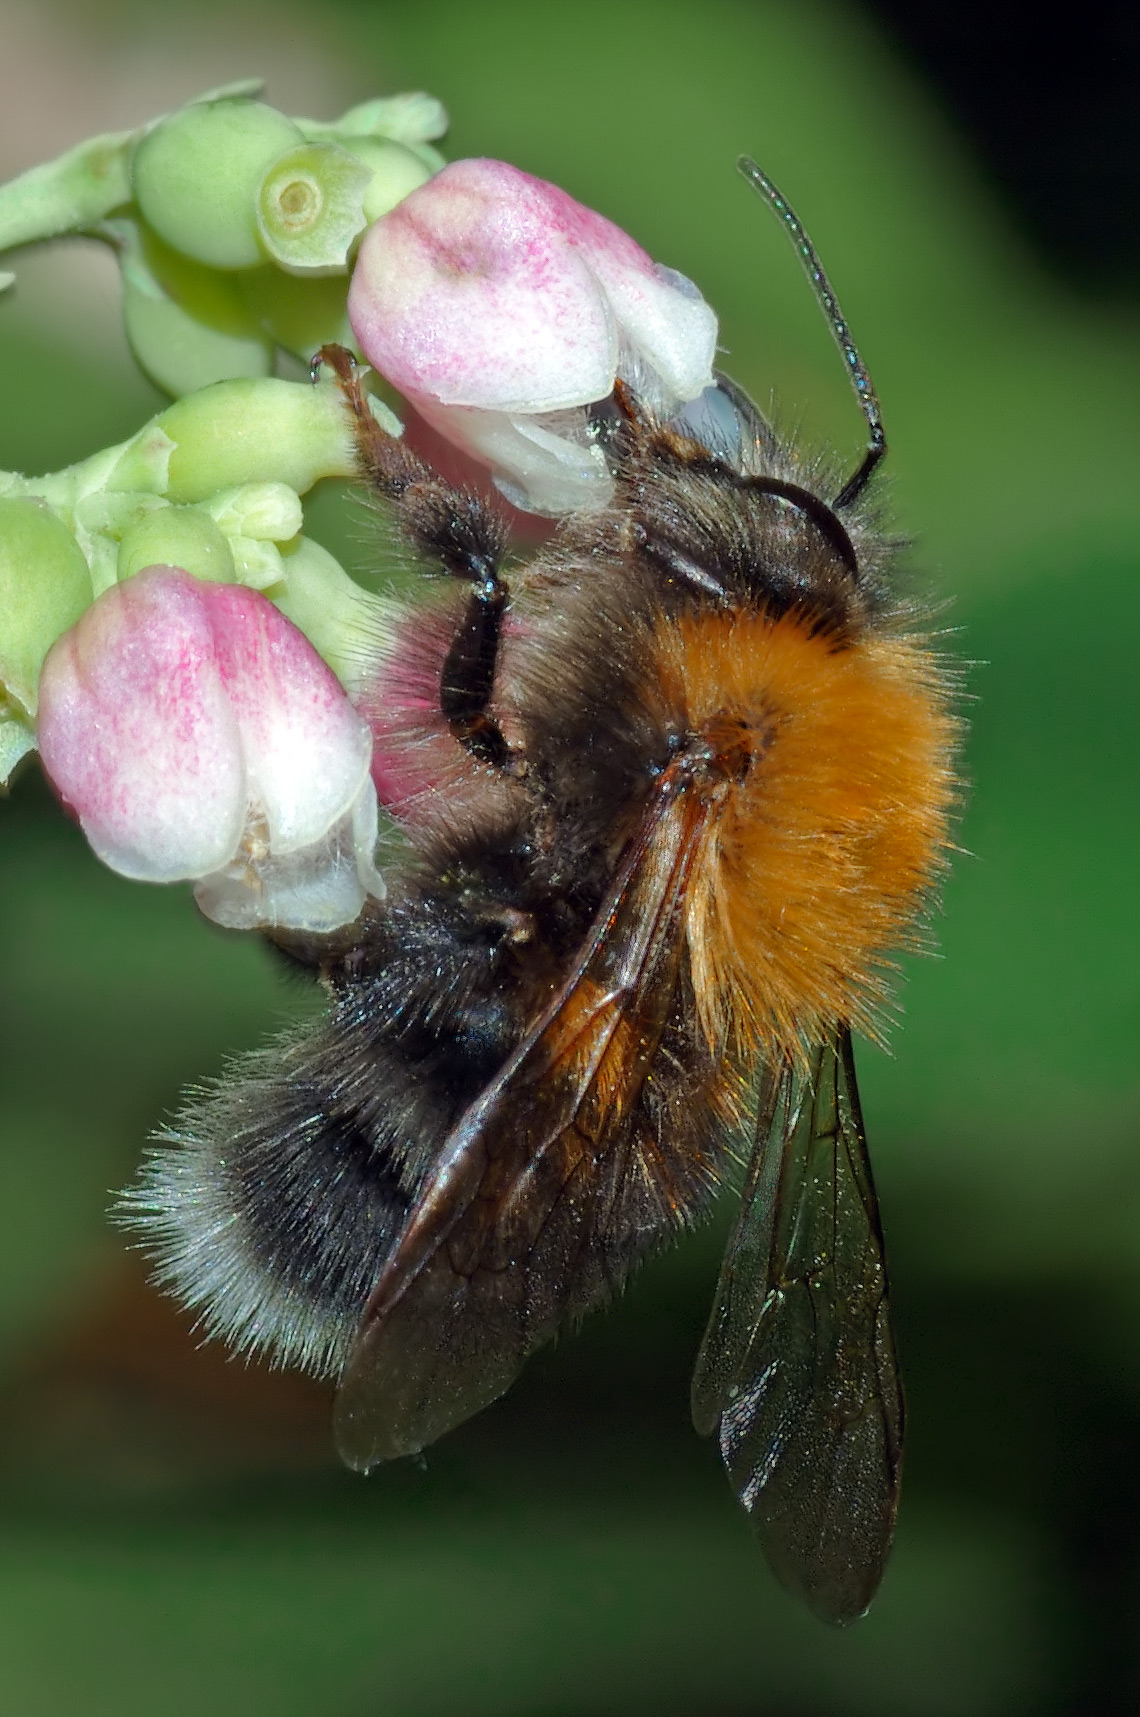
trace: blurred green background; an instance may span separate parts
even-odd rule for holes
[[[327,1392],[197,1351],[183,1321],[152,1296],[104,1218],[109,1196],[184,1087],[311,1000],[283,981],[261,947],[204,925],[184,892],[134,887],[99,869],[30,770],[0,809],[0,1706],[6,1717],[219,1713],[239,1717],[591,1717],[644,1713],[774,1717],[1134,1712],[1140,1708],[1140,1169],[1136,1044],[1140,974],[1137,647],[1140,630],[1140,322],[1119,268],[1110,299],[1019,233],[985,166],[917,66],[869,11],[784,0],[584,0],[539,8],[516,0],[315,6],[0,3],[0,177],[98,130],[133,124],[217,82],[262,71],[278,106],[328,117],[369,94],[427,87],[453,112],[450,154],[496,154],[560,183],[696,280],[721,313],[726,368],[804,434],[857,451],[862,430],[839,363],[785,239],[731,170],[741,149],[755,154],[794,200],[825,258],[884,401],[895,507],[918,589],[946,603],[947,646],[968,662],[970,799],[938,933],[941,954],[910,971],[890,1058],[864,1047],[861,1078],[891,1253],[911,1431],[898,1547],[871,1617],[845,1634],[823,1630],[773,1586],[717,1464],[687,1426],[687,1382],[728,1217],[646,1271],[620,1305],[539,1358],[508,1397],[426,1456],[363,1480],[338,1471],[330,1453]],[[28,260],[1,311],[0,467],[52,468],[130,433],[158,403],[126,358],[107,259],[80,244]],[[315,529],[367,577],[368,530],[339,495],[314,505]]]

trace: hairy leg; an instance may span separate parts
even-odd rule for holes
[[[505,548],[503,523],[477,496],[449,485],[401,441],[388,434],[371,413],[355,359],[344,347],[324,346],[313,361],[314,376],[323,364],[333,369],[356,423],[357,444],[362,475],[395,505],[399,520],[416,548],[452,575],[471,582],[471,594],[441,672],[440,707],[456,739],[479,761],[500,768],[509,767],[512,755],[500,728],[488,712],[493,689],[501,624],[510,594],[499,572]]]

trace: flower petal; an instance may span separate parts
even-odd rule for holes
[[[604,397],[613,385],[618,349],[617,331],[590,268],[577,253],[546,194],[552,188],[501,162],[473,160],[453,163],[369,229],[362,242],[348,297],[349,316],[365,356],[398,388],[453,404],[508,410],[551,410]],[[617,238],[636,250],[615,227]]]
[[[589,441],[584,413],[517,415],[459,406],[442,406],[425,396],[408,396],[422,417],[455,445],[493,469],[496,484],[509,501],[521,510],[555,517],[568,511],[604,506],[613,487],[601,448]]]
[[[241,856],[222,870],[200,880],[194,888],[196,902],[206,917],[227,928],[244,930],[276,925],[324,934],[356,919],[368,895],[383,898],[386,887],[373,861],[378,831],[377,795],[371,780],[366,778],[354,803],[313,846],[281,855]]]
[[[38,722],[39,743],[45,769],[62,800],[75,812],[97,856],[122,875],[142,880],[167,881],[206,874],[229,860],[241,839],[247,804],[246,772],[238,725],[217,666],[214,634],[199,592],[208,589],[177,569],[159,566],[105,592],[54,645],[44,665]]]
[[[366,725],[352,707],[338,681],[307,640],[272,604],[254,591],[235,585],[201,585],[199,595],[213,631],[219,673],[237,724],[246,761],[249,796],[265,816],[269,851],[278,857],[318,842],[353,802],[369,772],[372,740]]]

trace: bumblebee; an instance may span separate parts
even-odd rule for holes
[[[870,431],[865,457],[846,481],[784,440],[729,380],[682,418],[661,424],[625,389],[595,415],[615,486],[605,511],[563,519],[549,545],[505,575],[506,526],[483,499],[452,486],[376,423],[349,353],[325,348],[355,422],[360,468],[421,559],[443,572],[441,599],[409,609],[405,633],[367,702],[405,844],[383,901],[334,938],[293,937],[288,951],[318,968],[329,993],[327,1014],[241,1062],[159,1141],[130,1200],[165,1284],[231,1344],[339,1378],[335,1431],[343,1459],[358,1470],[420,1450],[503,1393],[536,1347],[621,1289],[635,1265],[701,1218],[739,1160],[748,1167],[692,1389],[696,1429],[717,1436],[730,1479],[777,1574],[827,1620],[844,1623],[864,1612],[882,1575],[897,1508],[903,1425],[883,1244],[856,1085],[851,1033],[877,1033],[897,951],[915,947],[948,851],[957,731],[947,671],[891,582],[896,546],[883,530],[869,488],[886,446],[876,395],[809,239],[773,183],[749,161],[742,169],[789,227],[844,356]]]

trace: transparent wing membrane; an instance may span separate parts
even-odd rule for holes
[[[900,1479],[903,1407],[888,1313],[888,1289],[882,1235],[858,1098],[850,1033],[842,1029],[817,1049],[807,1077],[786,1066],[764,1076],[758,1100],[756,1146],[693,1380],[693,1422],[704,1435],[716,1431],[729,1477],[777,1576],[825,1620],[843,1625],[864,1613],[879,1584],[893,1535]]]

